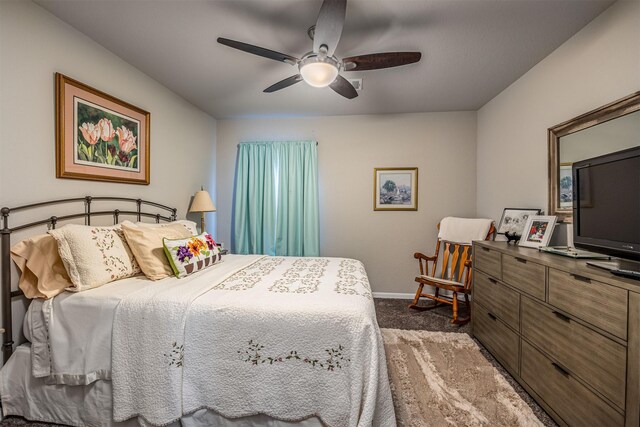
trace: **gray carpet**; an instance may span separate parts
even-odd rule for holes
[[[420,312],[406,308],[410,301],[393,299],[375,299],[375,304],[378,322],[381,328],[402,329],[413,329],[449,332],[470,333],[470,324],[460,327],[450,324],[451,307],[447,306],[439,307],[433,310]],[[533,411],[545,426],[557,426],[554,422],[544,411],[484,348],[480,345],[483,355],[493,364],[525,402],[530,406]],[[37,426],[41,427],[48,426],[54,426],[54,424],[38,423],[30,422],[18,417],[10,417],[0,423],[1,426]],[[462,308],[459,313],[462,318],[467,316],[466,308]]]

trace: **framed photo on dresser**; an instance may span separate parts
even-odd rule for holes
[[[505,208],[504,210],[497,229],[497,234],[505,234],[505,232],[510,232],[511,234],[522,235],[524,231],[525,224],[529,218],[534,215],[540,215],[542,209],[528,208]]]
[[[553,233],[557,218],[556,216],[540,216],[536,215],[528,218],[528,219],[524,227],[524,232],[519,242],[519,246],[522,246],[536,248],[547,246]]]

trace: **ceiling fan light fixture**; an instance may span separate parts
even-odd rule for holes
[[[300,74],[305,82],[314,87],[325,87],[331,84],[337,78],[339,71],[339,65],[337,60],[331,57],[320,58],[320,57],[313,55],[314,56],[309,56],[300,61],[299,70]]]

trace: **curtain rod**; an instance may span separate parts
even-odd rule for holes
[[[238,147],[241,143],[249,143],[247,144],[256,143],[260,143],[279,142],[304,142],[302,141],[243,141],[237,144]],[[316,146],[318,146],[319,142],[315,140]]]

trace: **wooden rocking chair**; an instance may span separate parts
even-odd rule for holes
[[[427,256],[418,252],[414,253],[414,257],[419,261],[420,275],[415,278],[418,287],[413,301],[409,308],[420,310],[429,310],[445,304],[452,305],[453,316],[451,323],[461,325],[468,323],[471,315],[469,297],[472,281],[472,240],[490,240],[494,235],[496,230],[493,221],[447,217],[438,224],[439,235],[436,244],[435,255]],[[469,316],[464,319],[458,319],[458,293],[462,293],[469,312]],[[421,296],[435,301],[432,305],[421,307],[418,303]],[[435,287],[434,295],[423,293],[423,287],[426,285]],[[440,289],[445,289],[452,292],[452,297],[440,295]],[[446,223],[446,231],[440,226]],[[438,263],[440,257],[442,257],[442,263]],[[432,265],[429,273],[429,265],[430,261]]]

